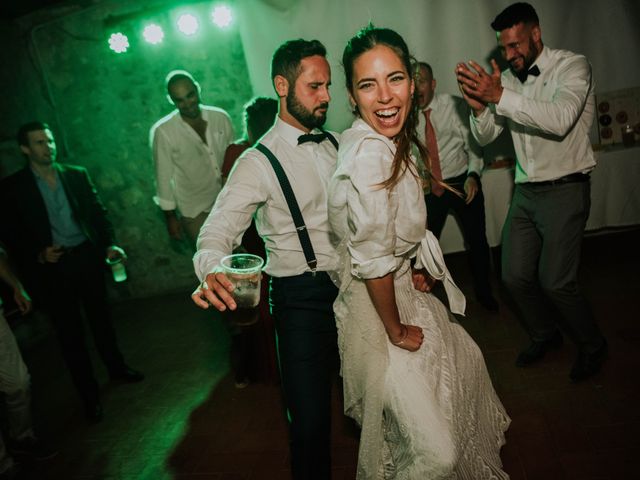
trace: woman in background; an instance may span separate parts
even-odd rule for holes
[[[259,319],[255,325],[245,327],[229,324],[229,329],[231,336],[231,366],[234,376],[234,380],[236,388],[244,388],[249,384],[251,379],[262,378],[268,381],[277,381],[277,365],[275,357],[275,349],[274,324],[269,312],[268,295],[269,277],[264,273],[261,285],[261,299],[258,308]],[[231,172],[234,164],[244,151],[252,147],[271,127],[275,121],[278,111],[278,103],[275,99],[266,97],[255,97],[244,106],[245,137],[228,147],[223,158],[222,172],[223,184]],[[241,244],[242,251],[256,255],[266,260],[264,243],[257,233],[255,224],[253,221],[244,234]]]

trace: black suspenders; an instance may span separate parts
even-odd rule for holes
[[[317,269],[317,261],[304,220],[290,183],[280,163],[273,153],[264,144],[258,143],[254,147],[266,156],[275,172],[291,214],[307,264],[312,272],[315,273]],[[327,137],[338,150],[338,142],[331,134],[327,132]]]

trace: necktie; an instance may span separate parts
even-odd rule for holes
[[[431,185],[431,193],[437,196],[441,196],[444,192],[444,187],[435,181],[433,180],[442,181],[442,177],[441,168],[435,132],[432,124],[430,120],[431,108],[429,108],[424,111],[426,122],[425,133],[426,143],[431,165],[431,174],[432,178]]]
[[[540,75],[540,71],[537,65],[535,65],[529,69],[521,72],[517,74],[517,78],[522,82],[520,83],[525,83],[529,75],[534,76],[538,76]]]
[[[327,138],[327,133],[325,132],[320,132],[322,133],[312,134],[304,134],[299,136],[298,139],[298,145],[305,144],[303,143],[310,142],[321,143],[323,140]]]

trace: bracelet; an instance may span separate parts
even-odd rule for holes
[[[399,341],[395,342],[394,341],[390,339],[391,343],[394,345],[398,346],[403,345],[408,336],[408,329],[405,324],[401,324],[401,328],[403,329],[404,333],[402,337]]]

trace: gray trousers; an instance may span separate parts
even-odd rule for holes
[[[589,181],[551,185],[521,184],[516,185],[512,202],[503,231],[502,248],[502,273],[503,281],[515,302],[524,325],[533,341],[544,341],[552,337],[557,329],[555,308],[565,322],[570,334],[581,350],[590,354],[601,347],[604,339],[594,319],[591,309],[579,290],[577,278],[583,234],[590,208],[590,184]]]
[[[33,435],[30,405],[30,378],[27,368],[24,363],[14,336],[2,312],[2,308],[0,305],[0,392],[4,393],[6,406],[9,431],[7,436],[13,440],[19,440]],[[6,450],[2,435],[0,433],[0,474],[9,468],[13,463]]]

